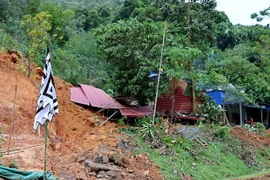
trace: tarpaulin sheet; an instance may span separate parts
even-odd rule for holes
[[[27,172],[18,170],[14,168],[9,168],[4,166],[0,166],[0,177],[9,180],[32,180],[36,179],[39,180],[43,180],[44,174],[44,172]],[[46,175],[46,179],[49,180],[58,180],[58,178],[55,178],[51,172],[47,172]]]

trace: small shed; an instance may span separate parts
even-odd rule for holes
[[[190,120],[198,120],[202,119],[199,117],[189,116],[186,114],[191,114],[193,110],[192,107],[192,98],[189,96],[184,94],[186,90],[187,84],[185,81],[176,79],[177,78],[173,78],[170,85],[169,89],[169,93],[165,94],[161,94],[157,100],[157,112],[163,115],[164,116],[170,116],[173,114],[176,118]],[[197,106],[202,103],[201,102],[200,98],[196,96],[196,104]]]

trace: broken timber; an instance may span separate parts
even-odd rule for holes
[[[100,126],[102,126],[104,124],[110,119],[117,113],[119,113],[117,111],[115,112],[103,122]]]
[[[110,166],[105,165],[98,163],[96,163],[89,161],[86,160],[84,165],[86,166],[84,167],[90,167],[91,169],[91,171],[103,171],[101,170],[105,171],[116,170],[116,169]]]

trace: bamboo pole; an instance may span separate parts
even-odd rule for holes
[[[16,151],[26,149],[32,148],[44,145],[42,144],[38,144],[40,145],[34,145],[26,147],[16,148],[8,150],[10,151]],[[7,153],[7,149],[2,149],[2,153]]]
[[[47,179],[46,176],[47,173],[46,172],[47,156],[47,147],[48,133],[48,123],[46,120],[45,124],[44,129],[45,127],[45,136],[44,134],[45,140],[45,145],[44,160],[44,175],[43,180],[46,180]]]
[[[119,112],[117,111],[115,112],[103,122],[100,126],[101,126],[107,122],[109,120],[117,113]]]
[[[166,24],[166,20],[164,23],[164,27],[163,38],[162,45],[161,54],[159,67],[158,76],[158,81],[157,83],[156,94],[154,108],[152,123],[154,126],[155,118],[156,110],[157,102],[158,94],[160,79],[161,70],[162,64],[163,52],[165,41]]]
[[[9,138],[8,149],[7,154],[9,154],[11,141],[12,131],[13,124],[14,120],[15,103],[17,91],[17,85],[15,85],[14,96],[13,106],[12,111],[12,115],[10,123],[10,131]]]
[[[24,150],[16,150],[18,151],[13,151],[8,153],[4,152],[1,154],[5,155],[16,154],[17,153],[24,152]]]

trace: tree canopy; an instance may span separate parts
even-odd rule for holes
[[[149,76],[151,72],[158,73],[164,24],[167,21],[165,44],[163,56],[162,73],[160,92],[166,92],[171,79],[176,78],[185,80],[189,82],[194,82],[196,92],[203,90],[201,83],[206,87],[212,85],[219,86],[230,82],[237,89],[246,93],[249,101],[270,103],[269,85],[270,81],[269,74],[269,57],[270,31],[269,26],[256,25],[252,26],[233,25],[229,20],[226,14],[215,9],[217,4],[216,0],[193,0],[189,3],[183,0],[156,0],[152,1],[146,0],[100,0],[91,1],[71,0],[65,1],[59,0],[41,1],[27,0],[23,1],[3,0],[0,4],[0,36],[2,49],[8,50],[15,49],[20,51],[41,66],[45,46],[50,45],[55,59],[53,62],[55,74],[74,84],[83,83],[91,84],[101,88],[114,95],[131,96],[138,99],[143,105],[153,100],[157,81]],[[252,18],[262,20],[269,17],[269,7],[258,13],[253,13]]]

